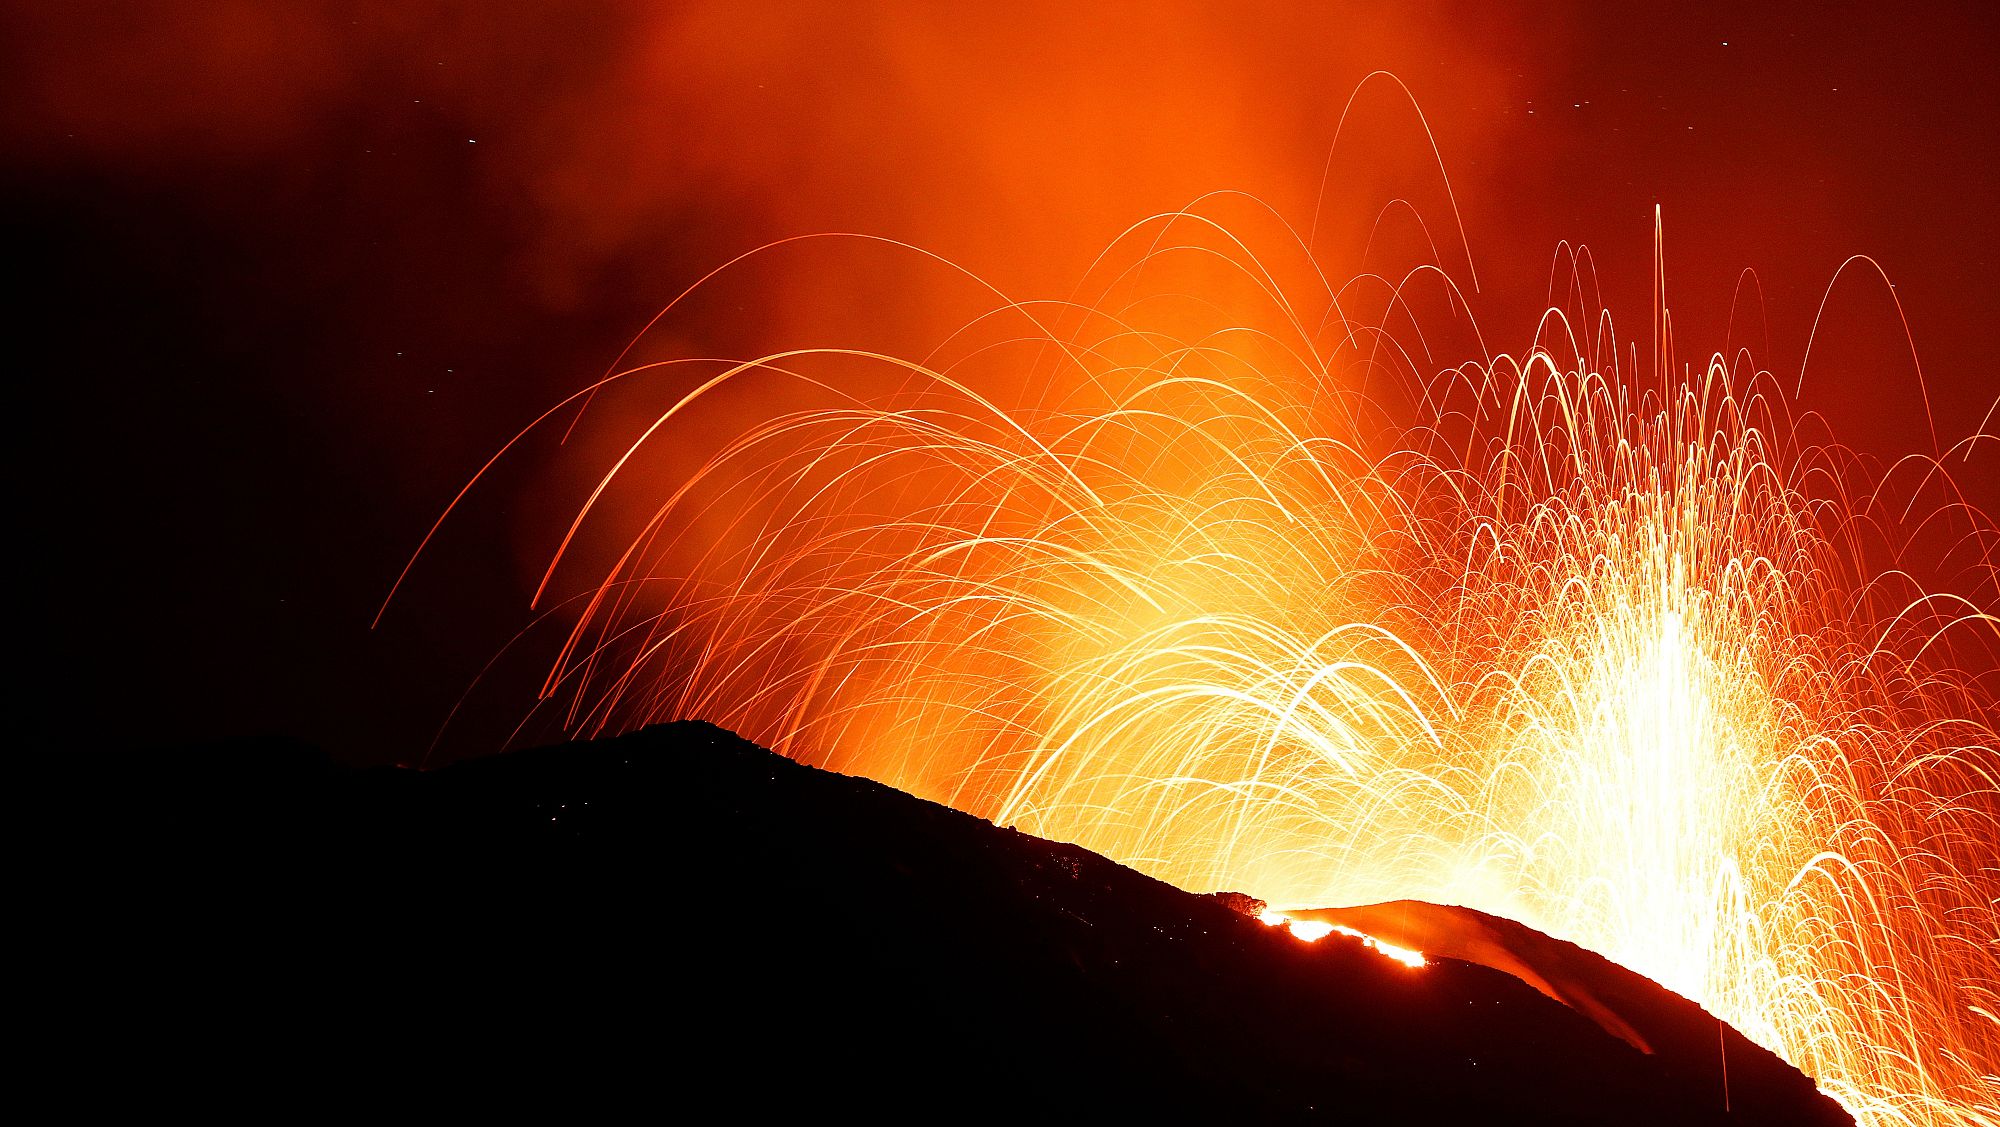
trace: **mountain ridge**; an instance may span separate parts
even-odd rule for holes
[[[78,842],[95,835],[105,865],[69,956],[118,967],[104,991],[129,1020],[101,1053],[158,1064],[169,1088],[183,1087],[194,1059],[227,1059],[242,1088],[368,1104],[407,1084],[424,1100],[567,1109],[640,1099],[684,1108],[735,1099],[761,1114],[861,1111],[880,1119],[1212,1115],[1238,1121],[1395,1117],[1404,1122],[1849,1123],[1805,1078],[1744,1077],[1725,1112],[1723,1091],[1638,1050],[1508,973],[1452,957],[1408,969],[1338,934],[1310,945],[1244,915],[1226,897],[1185,892],[1072,845],[1042,840],[872,782],[796,764],[711,725],[684,721],[605,740],[498,755],[429,772],[343,769],[301,750],[179,751],[75,770],[50,792]],[[173,1016],[195,1010],[233,1035],[176,1044]],[[138,945],[105,940],[136,927],[153,935]]]

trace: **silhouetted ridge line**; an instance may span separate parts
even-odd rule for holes
[[[1731,1066],[1733,1108],[1662,1055],[1646,1055],[1507,973],[1446,957],[1409,969],[1338,935],[1309,945],[1234,910],[1228,897],[1189,894],[1074,846],[1041,840],[864,780],[798,765],[706,723],[679,722],[612,739],[505,754],[429,772],[340,769],[311,754],[182,751],[68,774],[72,830],[109,827],[126,810],[125,835],[107,835],[78,932],[106,1004],[76,1022],[99,1037],[95,1059],[154,1079],[147,1092],[201,1090],[212,1107],[289,1097],[363,1109],[385,1099],[566,1111],[618,1107],[733,1110],[745,1116],[854,1114],[884,1120],[1159,1116],[1166,1119],[1683,1124],[1849,1122],[1797,1072]]]

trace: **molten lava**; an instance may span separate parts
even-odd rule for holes
[[[1260,922],[1270,926],[1284,925],[1294,937],[1306,942],[1316,942],[1330,934],[1338,933],[1359,940],[1365,946],[1379,952],[1388,958],[1413,968],[1425,966],[1426,960],[1421,952],[1381,941],[1373,936],[1348,926],[1319,920],[1295,919],[1280,911],[1268,910],[1259,915]]]

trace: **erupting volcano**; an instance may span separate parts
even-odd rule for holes
[[[193,981],[274,1044],[377,1076],[384,1051],[486,1073],[490,1096],[555,1053],[566,1087],[601,1060],[673,1059],[675,1086],[760,1094],[793,1069],[785,1110],[930,1114],[987,1096],[1027,1116],[1549,1118],[2000,1127],[2000,419],[1989,328],[2000,293],[2000,8],[1967,2],[1790,13],[1782,5],[1206,4],[392,4],[35,6],[0,14],[7,200],[22,266],[31,464],[60,485],[25,489],[34,736],[71,775],[28,795],[53,811],[55,854],[111,860],[54,888],[104,1002],[62,1011],[86,1079],[178,1044],[202,997],[149,1001]],[[670,1033],[631,1040],[619,998]],[[268,736],[328,746],[332,763],[272,749]]]
[[[1416,222],[1415,258],[1394,262],[1393,211],[1370,217],[1369,261],[1344,275],[1314,251],[1333,215],[1296,227],[1252,198],[1224,192],[1131,225],[1065,300],[1016,301],[916,247],[890,247],[933,268],[935,286],[987,292],[992,306],[913,356],[853,347],[801,347],[735,360],[671,355],[675,319],[791,240],[732,261],[667,307],[611,374],[551,408],[529,431],[603,432],[598,475],[538,583],[539,626],[562,638],[526,730],[597,736],[682,717],[713,721],[803,762],[866,776],[1039,836],[1079,844],[1185,889],[1238,888],[1286,909],[1415,900],[1468,906],[1582,944],[1698,1002],[1811,1075],[1865,1124],[1994,1122],[1997,979],[1993,526],[1958,504],[1946,448],[1877,470],[1846,452],[1800,404],[1811,357],[1775,375],[1734,337],[1691,351],[1672,329],[1668,243],[1655,217],[1655,305],[1636,343],[1619,334],[1587,251],[1559,248],[1547,312],[1507,350],[1475,318],[1471,251],[1455,221]],[[1905,557],[1942,535],[1963,569],[1932,587]],[[855,271],[882,245],[866,236],[826,237],[856,248]]]

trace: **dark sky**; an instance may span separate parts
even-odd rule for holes
[[[375,607],[439,508],[513,430],[602,371],[654,310],[715,264],[773,237],[834,229],[895,236],[957,260],[1016,296],[1059,296],[1124,225],[1219,187],[1250,191],[1306,223],[1341,106],[1366,73],[1387,68],[1409,84],[1435,131],[1483,284],[1477,314],[1498,348],[1526,344],[1560,239],[1590,246],[1626,335],[1643,333],[1650,296],[1653,207],[1665,212],[1669,292],[1686,354],[1716,349],[1741,270],[1757,271],[1770,323],[1758,360],[1794,378],[1822,295],[1845,258],[1866,253],[1886,269],[1914,336],[1943,445],[1974,432],[1997,398],[1989,337],[2000,286],[2000,98],[1993,5],[1560,5],[1422,4],[1137,6],[1086,16],[1061,3],[1013,3],[948,16],[919,5],[212,4],[12,5],[0,18],[0,129],[21,433],[18,597],[28,613],[25,698],[39,741],[153,743],[283,732],[364,762],[419,756],[458,692],[525,621],[531,556],[555,512],[533,460],[507,471],[457,523],[379,630],[368,630]],[[1842,441],[1879,458],[1931,447],[1906,347],[1882,282],[1856,271],[1835,287],[1804,395]],[[1408,107],[1371,94],[1346,145],[1373,146],[1327,194],[1334,210],[1438,191]],[[688,347],[749,347],[814,327],[788,308],[763,319],[722,317]],[[1958,473],[1984,505],[2000,508],[1992,443]]]

